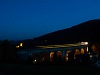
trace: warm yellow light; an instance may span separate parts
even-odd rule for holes
[[[55,52],[50,52],[50,61],[52,61],[54,53]]]
[[[37,61],[35,60],[34,60],[35,62]]]
[[[69,50],[68,49],[67,54],[72,52],[70,51],[72,50]]]
[[[75,51],[75,55],[81,54],[80,53],[79,49],[76,49]]]
[[[19,48],[19,46],[16,46],[16,48]]]
[[[84,49],[82,47],[81,51],[81,54],[84,54]]]
[[[88,51],[88,46],[87,48],[87,53]]]
[[[85,42],[85,45],[88,45],[88,42]]]
[[[66,61],[68,61],[68,55],[67,53],[65,57]]]
[[[68,61],[68,57],[66,57],[66,61]]]
[[[21,48],[23,45],[23,43],[20,43]]]

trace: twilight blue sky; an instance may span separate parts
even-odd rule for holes
[[[55,31],[71,27],[72,26],[76,25],[89,20],[94,19],[100,19],[100,0],[0,0],[0,39],[2,40],[6,39],[11,40],[18,40],[27,39],[31,39],[35,37],[41,36],[41,35],[49,33]]]

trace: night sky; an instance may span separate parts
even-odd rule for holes
[[[100,0],[0,0],[0,40],[8,39],[9,40],[15,40],[30,39],[52,32],[63,29],[68,28],[86,21],[94,19],[99,19],[100,17]]]

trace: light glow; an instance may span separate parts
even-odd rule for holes
[[[68,61],[68,55],[67,53],[65,57],[66,61]]]
[[[19,46],[16,46],[16,48],[19,48]]]
[[[85,45],[88,45],[88,42],[85,42]]]
[[[90,55],[90,52],[89,53]]]
[[[33,62],[33,63],[37,63],[37,62],[36,58]]]
[[[81,45],[88,45],[88,42],[81,42]]]
[[[21,48],[23,45],[23,43],[20,43]]]
[[[51,48],[61,48],[74,46],[80,46],[80,43],[77,43],[73,44],[67,44],[57,45],[53,45],[41,46],[35,46],[38,48],[44,48],[42,49]]]
[[[88,51],[88,46],[87,48],[87,53]]]
[[[92,58],[92,55],[90,55],[90,58]]]
[[[81,54],[84,54],[84,49],[82,47],[81,51]]]
[[[50,55],[50,61],[54,60],[53,59],[54,52],[51,52]]]

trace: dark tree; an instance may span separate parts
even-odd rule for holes
[[[1,50],[1,61],[4,62],[8,62],[6,63],[10,62],[9,63],[13,62],[17,62],[15,61],[16,59],[16,49],[14,45],[11,45],[9,41],[8,40],[4,40],[2,41]]]

